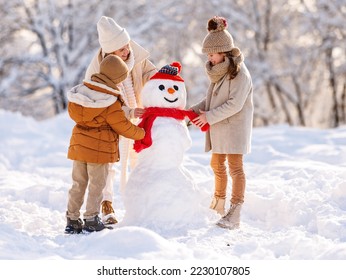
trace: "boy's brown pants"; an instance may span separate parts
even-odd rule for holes
[[[246,180],[243,168],[243,154],[217,154],[213,153],[211,159],[210,165],[214,172],[215,178],[215,185],[214,196],[218,198],[226,198],[227,187],[228,177],[227,175],[226,158],[228,163],[228,170],[230,175],[232,179],[232,187],[231,204],[236,204],[244,202],[244,196]]]
[[[71,188],[68,194],[68,200],[66,217],[68,217],[74,220],[78,219],[80,216],[80,211],[84,201],[84,196],[88,187],[88,192],[87,199],[85,207],[84,219],[92,218],[99,214],[102,197],[102,192],[105,186],[108,173],[108,164],[102,164],[88,163],[80,161],[73,161],[73,168],[72,175],[73,183]]]

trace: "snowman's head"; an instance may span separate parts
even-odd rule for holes
[[[172,64],[162,67],[144,86],[141,93],[142,103],[144,107],[176,108],[180,109],[184,109],[186,105],[186,90],[184,81],[179,75],[180,69],[181,71],[181,66],[179,62],[173,62]]]

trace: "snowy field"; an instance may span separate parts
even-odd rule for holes
[[[1,145],[0,150],[0,259],[7,260],[193,260],[346,260],[346,127],[324,130],[283,126],[277,126],[253,129],[252,153],[244,158],[247,177],[246,201],[243,208],[241,229],[233,231],[217,228],[214,224],[218,217],[210,211],[202,211],[204,222],[190,229],[188,225],[183,229],[166,231],[162,229],[156,231],[139,226],[122,225],[121,221],[125,213],[118,187],[118,177],[115,186],[116,197],[115,202],[116,214],[120,223],[113,229],[87,235],[64,235],[67,194],[71,184],[71,161],[66,158],[72,123],[66,113],[41,123],[21,115],[0,110]],[[208,208],[213,188],[213,176],[209,164],[210,154],[203,152],[204,135],[196,129],[190,129],[193,145],[186,154],[183,165],[192,175],[201,193],[201,204]],[[196,204],[181,204],[185,209]]]

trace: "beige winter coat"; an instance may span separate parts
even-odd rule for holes
[[[211,83],[208,89],[206,98],[197,104],[191,107],[197,114],[200,110],[207,111],[206,116],[207,120],[210,125],[210,130],[206,133],[205,152],[211,151],[218,154],[248,154],[251,150],[251,140],[253,120],[253,87],[250,74],[244,63],[242,63],[241,69],[235,79],[229,80],[228,73],[215,84]]]
[[[143,86],[157,71],[156,67],[149,61],[149,52],[147,51],[131,39],[130,44],[133,51],[134,57],[135,63],[134,61],[134,66],[130,74],[132,75],[134,90],[136,96],[136,100],[138,107],[142,107],[141,98],[140,94]],[[92,60],[86,71],[85,78],[86,80],[90,79],[92,74],[99,72],[99,67],[102,60],[102,51],[100,48],[97,53]]]

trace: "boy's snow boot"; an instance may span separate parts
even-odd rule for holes
[[[242,204],[240,203],[238,204],[233,204],[228,211],[216,224],[218,226],[223,228],[232,229],[230,230],[239,228],[240,222],[240,215]]]
[[[83,223],[81,219],[73,220],[72,220],[69,218],[67,218],[67,224],[65,228],[65,233],[68,234],[78,234],[82,232],[83,227]]]
[[[225,200],[226,199],[222,198],[213,197],[213,199],[210,205],[210,209],[212,209],[216,211],[216,212],[222,216],[225,215]]]
[[[105,227],[105,226],[97,214],[94,218],[88,219],[84,219],[84,223],[83,230],[87,231],[88,232],[100,231],[106,228]]]
[[[112,206],[112,202],[108,201],[103,201],[101,205],[102,211],[102,221],[106,224],[114,224],[118,223],[118,222],[115,216],[114,210]]]

